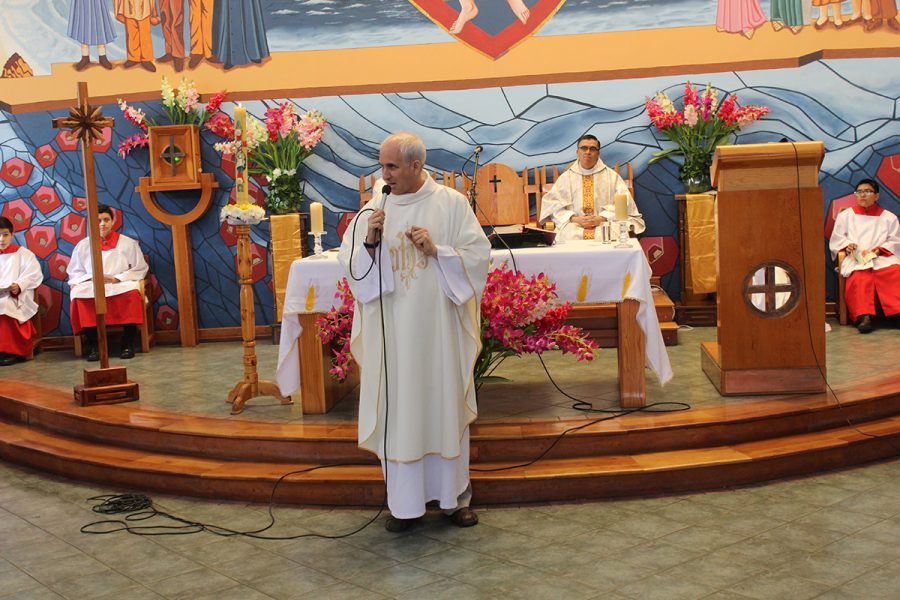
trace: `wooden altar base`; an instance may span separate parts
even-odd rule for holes
[[[736,400],[680,413],[636,414],[596,424],[565,436],[545,459],[527,467],[495,472],[480,471],[529,461],[550,445],[564,430],[587,422],[582,418],[534,419],[508,417],[476,422],[471,429],[472,482],[477,505],[562,501],[676,493],[748,484],[839,468],[900,454],[900,369],[880,376],[836,387],[835,393]],[[230,500],[268,502],[274,482],[284,473],[314,465],[353,461],[360,465],[336,467],[290,477],[278,488],[278,502],[313,505],[376,506],[382,502],[382,471],[373,457],[356,448],[356,422],[275,423],[151,410],[135,405],[76,407],[67,390],[0,379],[0,458],[66,477],[103,484],[113,490],[138,490]]]

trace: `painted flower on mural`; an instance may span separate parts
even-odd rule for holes
[[[177,89],[172,87],[164,75],[161,85],[162,104],[166,117],[166,123],[156,121],[148,117],[142,109],[130,105],[122,99],[118,100],[119,107],[127,120],[144,131],[143,132],[129,136],[118,146],[118,154],[124,159],[134,149],[147,146],[149,142],[148,133],[149,127],[166,124],[190,124],[201,126],[211,118],[220,115],[221,106],[227,94],[224,90],[215,94],[204,107],[200,102],[200,95],[193,82],[182,78]]]
[[[709,83],[703,92],[698,94],[690,81],[685,86],[682,111],[678,110],[666,93],[658,92],[653,98],[647,98],[645,106],[651,121],[663,135],[677,146],[654,153],[650,165],[669,156],[680,155],[685,156],[681,174],[683,180],[708,180],[713,151],[718,145],[728,144],[732,134],[754,122],[770,112],[768,107],[753,105],[738,107],[736,94],[729,95],[719,105],[717,92]]]
[[[309,157],[322,138],[327,124],[321,112],[312,110],[298,116],[293,103],[286,102],[267,109],[263,123],[249,115],[246,136],[250,174],[264,174],[270,184],[266,200],[266,207],[273,215],[300,211],[304,195],[298,173],[299,165]],[[212,118],[206,125],[207,129],[229,140],[215,144],[216,149],[226,155],[233,155],[235,150],[234,133],[234,123],[226,116]]]
[[[519,272],[509,270],[504,266],[490,271],[481,303],[481,321],[482,349],[475,364],[474,373],[476,384],[505,380],[491,374],[507,358],[527,353],[541,354],[549,349],[574,354],[578,361],[591,361],[599,345],[580,328],[565,324],[571,303],[559,303],[555,284],[548,281],[544,274],[528,277]],[[342,279],[335,297],[342,302],[317,319],[320,339],[326,344],[331,344],[333,354],[331,376],[342,382],[354,368],[350,353],[350,336],[354,310],[353,297],[346,279]]]

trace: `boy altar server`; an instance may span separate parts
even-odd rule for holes
[[[36,331],[30,319],[37,313],[38,306],[34,299],[34,291],[43,281],[42,271],[34,253],[13,243],[13,225],[6,217],[0,217],[0,366],[8,366],[21,361],[32,352],[32,338]]]

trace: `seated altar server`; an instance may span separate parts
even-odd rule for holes
[[[339,255],[356,301],[350,348],[361,369],[358,435],[360,446],[381,458],[391,516],[384,525],[390,532],[404,531],[426,512],[426,503],[435,499],[454,524],[463,527],[475,525],[479,518],[469,506],[472,492],[469,480],[469,426],[477,416],[473,367],[481,346],[479,306],[488,271],[490,245],[467,202],[459,192],[437,183],[423,171],[426,153],[424,143],[413,134],[401,133],[388,137],[381,146],[379,158],[383,179],[375,183],[374,195],[346,230]]]
[[[587,134],[579,138],[577,145],[577,160],[555,181],[551,190],[542,199],[539,221],[543,222],[552,217],[556,230],[556,244],[573,240],[594,239],[596,227],[605,221],[612,221],[615,216],[614,199],[617,194],[627,195],[628,219],[635,234],[641,234],[646,228],[642,217],[624,181],[618,173],[604,164],[600,159],[600,142],[595,136]],[[612,240],[618,238],[617,227],[611,227]]]
[[[32,339],[36,330],[30,319],[37,313],[38,306],[34,298],[34,291],[44,281],[41,268],[34,254],[29,250],[13,243],[13,224],[5,217],[0,217],[0,366],[8,366],[21,361],[32,352]]]
[[[900,321],[900,227],[896,215],[877,204],[880,188],[876,180],[864,179],[857,184],[855,194],[858,205],[844,210],[837,216],[830,240],[830,248],[833,258],[843,249],[848,254],[841,264],[840,271],[845,280],[845,296],[849,315],[861,333],[870,333],[873,329],[872,320],[876,312],[876,300],[880,305],[885,315]]]
[[[107,311],[105,321],[107,325],[125,325],[120,350],[120,359],[134,358],[133,342],[137,329],[136,325],[142,323],[144,318],[143,301],[139,289],[139,282],[146,276],[148,269],[138,242],[113,230],[115,217],[111,208],[101,204],[98,208]],[[99,350],[97,344],[96,313],[94,301],[90,239],[85,237],[75,247],[67,270],[71,301],[71,321],[74,335],[79,335],[83,332],[88,342],[87,361],[99,361]]]

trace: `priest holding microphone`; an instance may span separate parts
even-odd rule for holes
[[[469,478],[469,426],[477,416],[473,367],[481,346],[479,306],[487,275],[490,252],[489,243],[463,195],[432,180],[423,170],[426,154],[424,143],[414,134],[397,133],[384,140],[378,153],[383,178],[373,187],[374,195],[346,230],[339,256],[356,300],[351,339],[352,354],[361,367],[358,445],[380,457],[391,515],[384,526],[391,532],[405,531],[426,513],[426,503],[435,500],[454,524],[463,528],[477,524],[479,518],[469,506],[472,493]]]

